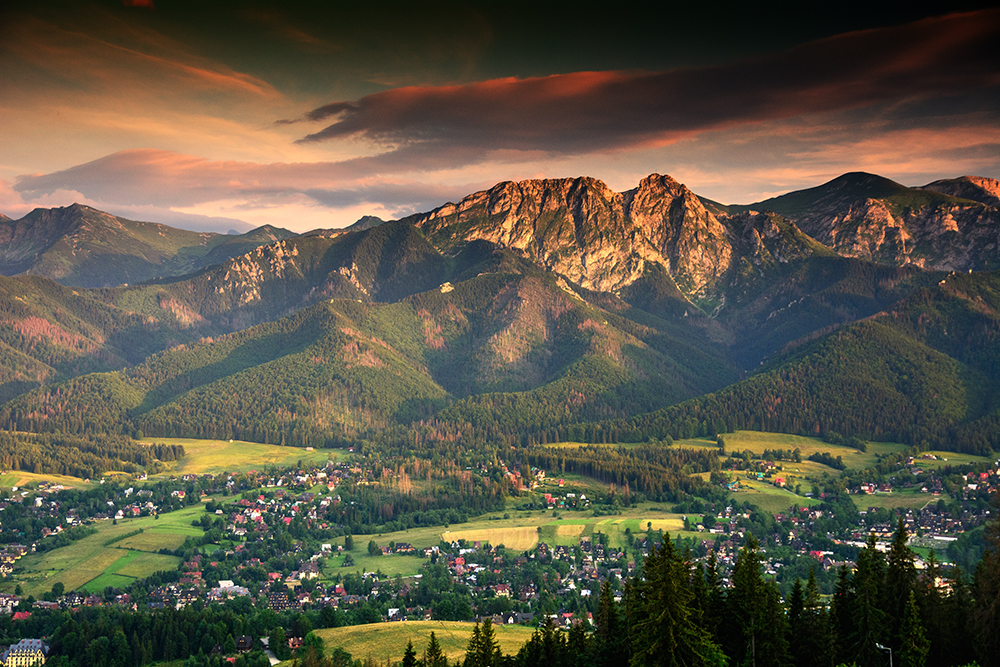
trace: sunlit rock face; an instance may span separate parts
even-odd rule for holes
[[[731,265],[732,246],[727,229],[690,190],[668,176],[652,175],[643,180],[637,188],[621,194],[613,191],[602,182],[592,178],[540,180],[506,182],[431,212],[406,219],[420,227],[432,242],[445,250],[468,241],[484,240],[518,250],[547,269],[559,272],[583,287],[610,292],[636,282],[650,262],[663,265],[687,294],[698,294],[712,287]]]

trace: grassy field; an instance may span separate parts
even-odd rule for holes
[[[749,502],[766,512],[773,513],[783,512],[793,505],[804,506],[811,506],[820,503],[819,499],[809,498],[797,495],[792,491],[775,486],[767,481],[748,480],[740,477],[740,489],[729,494],[738,503]],[[808,488],[803,483],[804,489]]]
[[[39,597],[58,581],[63,583],[67,591],[72,590],[98,591],[109,585],[120,586],[157,571],[175,569],[180,562],[178,557],[154,553],[163,548],[177,549],[187,536],[200,536],[204,532],[190,523],[204,513],[204,506],[200,504],[163,515],[158,519],[148,517],[120,520],[117,525],[107,521],[95,524],[98,532],[59,549],[25,556],[19,563],[25,570],[14,578],[6,580],[0,586],[7,592],[20,583],[25,593]],[[140,528],[144,533],[107,543]]]
[[[915,459],[915,466],[919,467],[926,470],[935,470],[950,466],[955,466],[966,465],[976,463],[985,463],[990,464],[996,459],[993,456],[989,457],[961,453],[938,451],[935,450],[921,453],[936,456],[936,460],[923,459],[919,455]]]
[[[849,469],[862,469],[873,466],[877,461],[877,455],[905,451],[906,446],[898,443],[869,442],[865,453],[852,448],[825,443],[820,439],[794,435],[751,431],[737,431],[723,435],[727,452],[739,452],[747,450],[759,455],[766,449],[800,449],[803,463],[813,463],[805,461],[811,454],[827,452],[834,456],[841,456],[844,463]],[[718,449],[714,439],[701,438],[675,441],[675,446]],[[833,475],[840,474],[836,470],[822,465],[823,469]]]
[[[20,489],[30,483],[47,482],[77,489],[93,489],[97,484],[93,482],[86,482],[81,478],[52,474],[39,474],[13,470],[0,474],[0,488],[9,489],[16,486]]]
[[[921,493],[917,490],[908,490],[904,491],[895,491],[891,493],[857,494],[850,496],[858,510],[866,510],[870,508],[883,508],[892,510],[900,508],[921,508],[928,503],[937,503],[941,497],[926,493]]]
[[[384,660],[394,662],[401,660],[408,641],[412,641],[419,658],[425,649],[432,631],[450,662],[464,657],[473,628],[473,623],[434,621],[404,621],[402,622],[384,623],[316,630],[317,634],[321,636],[327,649],[342,647],[356,659],[365,659],[370,656],[381,664]],[[508,626],[494,626],[496,636],[502,652],[513,655],[529,640],[535,629],[527,626],[512,625]]]
[[[159,571],[176,569],[181,559],[174,556],[113,549],[122,555],[100,574],[78,589],[88,592],[99,592],[110,586],[122,588],[127,586],[138,579],[145,578]]]
[[[185,456],[179,461],[166,463],[167,469],[163,474],[218,474],[224,472],[244,472],[270,465],[281,467],[297,466],[298,462],[317,464],[324,464],[329,459],[348,455],[343,450],[323,449],[308,451],[304,448],[300,448],[239,441],[206,440],[175,438],[153,438],[140,441],[147,444],[160,443],[184,446]]]
[[[532,548],[538,543],[538,531],[536,526],[521,526],[519,527],[495,527],[466,530],[445,531],[441,536],[444,541],[455,541],[463,539],[470,542],[475,541],[487,542],[496,546],[503,545],[510,549],[524,551]]]

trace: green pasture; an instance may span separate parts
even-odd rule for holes
[[[180,562],[181,558],[155,553],[146,553],[139,551],[116,549],[122,555],[99,575],[84,585],[81,590],[94,593],[102,591],[109,586],[122,588],[132,583],[136,580],[147,577],[159,571],[176,569]]]
[[[192,521],[201,516],[205,511],[202,503],[160,516],[118,520],[117,526],[110,521],[98,522],[95,526],[98,532],[55,550],[27,555],[18,562],[25,570],[0,585],[5,592],[20,584],[25,594],[40,597],[58,581],[63,583],[66,590],[102,590],[107,586],[120,586],[158,571],[174,569],[181,562],[178,557],[155,553],[162,548],[175,549],[189,536],[200,536],[204,531],[191,525]],[[117,540],[114,539],[139,529],[143,529],[143,533]]]
[[[401,660],[408,642],[412,642],[419,657],[426,648],[432,631],[445,654],[451,662],[464,657],[474,627],[472,623],[437,621],[403,621],[328,629],[314,630],[322,638],[327,651],[340,646],[356,659],[366,660],[369,656],[380,664],[384,661],[393,663]],[[506,654],[514,655],[530,638],[535,628],[517,625],[495,625],[494,629],[501,651]]]
[[[766,512],[773,514],[783,512],[793,505],[804,506],[812,506],[820,503],[819,499],[796,495],[793,491],[775,486],[768,481],[749,480],[744,477],[739,477],[740,486],[739,490],[730,492],[729,496],[739,503],[748,502]]]
[[[367,572],[380,572],[387,577],[415,575],[419,573],[423,565],[430,561],[415,555],[399,555],[395,554],[380,556],[368,556],[366,548],[367,543],[351,552],[355,565],[347,567],[342,566],[344,556],[339,556],[328,559],[324,574],[328,577],[338,573],[343,574],[353,573],[360,574]]]
[[[981,463],[991,464],[996,458],[992,456],[988,457],[969,454],[932,450],[934,451],[923,452],[915,457],[914,465],[922,469],[929,470],[936,470],[951,466],[958,466]],[[932,455],[938,457],[935,459],[925,459],[921,457],[925,454]]]
[[[110,574],[105,572],[83,586],[79,590],[89,593],[99,593],[108,587],[124,588],[133,583],[135,579],[131,577],[114,574]]]
[[[157,572],[176,569],[180,563],[181,559],[175,556],[155,553],[140,553],[118,571],[117,574],[134,578],[139,579],[145,578]]]
[[[900,509],[919,509],[930,503],[937,503],[941,496],[935,496],[930,493],[922,493],[917,489],[908,489],[903,491],[894,491],[890,493],[860,494],[855,494],[851,496],[854,503],[859,510],[866,510],[870,508],[883,508],[891,510]]]
[[[67,487],[84,490],[94,488],[97,484],[93,482],[85,482],[82,478],[53,474],[24,472],[17,470],[11,470],[0,474],[0,489],[9,490],[15,486],[21,489],[29,484],[44,482],[61,485]]]
[[[727,453],[741,452],[747,450],[759,455],[767,449],[780,449],[789,450],[800,449],[803,462],[812,454],[828,452],[835,457],[840,455],[848,469],[864,469],[877,464],[877,455],[905,451],[906,446],[898,443],[884,443],[874,442],[868,443],[866,452],[861,452],[853,448],[827,443],[818,438],[776,433],[751,431],[737,431],[733,433],[723,434]],[[716,439],[697,438],[676,441],[674,446],[717,449]],[[836,474],[838,471],[825,467],[823,468]]]
[[[185,456],[175,462],[165,462],[166,470],[162,475],[195,474],[219,474],[225,472],[245,472],[269,466],[284,467],[297,466],[299,462],[322,465],[330,459],[346,456],[346,451],[333,449],[316,449],[310,452],[303,448],[239,441],[174,438],[147,438],[139,442],[147,444],[159,443],[184,446]]]

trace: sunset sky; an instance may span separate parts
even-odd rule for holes
[[[870,171],[912,186],[967,173],[1000,179],[1000,12],[988,3],[908,3],[907,9],[878,9],[880,3],[786,3],[761,13],[757,3],[612,3],[560,2],[421,3],[255,2],[139,0],[57,2],[5,0],[0,11],[0,212],[17,219],[34,208],[83,203],[125,217],[217,232],[271,223],[294,231],[343,226],[368,213],[389,219],[441,205],[504,180],[588,175],[626,191],[651,172],[670,174],[701,195],[726,203],[747,203],[821,183],[848,171]]]

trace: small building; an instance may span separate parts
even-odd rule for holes
[[[251,651],[254,647],[254,639],[250,636],[240,636],[235,640],[236,648],[238,653],[245,653]]]

